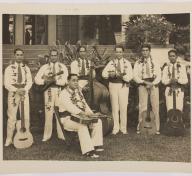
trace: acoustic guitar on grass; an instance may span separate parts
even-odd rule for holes
[[[17,120],[16,125],[16,131],[17,131],[14,137],[13,143],[15,148],[19,149],[23,149],[28,148],[33,144],[33,137],[29,129],[26,129],[25,125],[24,110],[24,96],[21,96],[20,104],[21,108],[21,119],[19,120]]]

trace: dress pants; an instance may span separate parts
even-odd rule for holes
[[[152,110],[155,116],[156,130],[158,131],[160,130],[160,126],[159,111],[159,88],[154,86],[153,86],[150,91],[151,91],[150,96],[150,101],[152,108]],[[145,86],[139,86],[139,122],[137,128],[138,131],[139,129],[139,125],[142,120],[141,113],[142,115],[142,112],[147,110],[147,104],[148,94],[147,90]]]
[[[129,91],[129,87],[125,86],[121,83],[114,83],[110,82],[109,85],[109,90],[111,103],[112,109],[112,114],[114,122],[113,134],[115,134],[119,132],[119,130],[124,133],[127,133],[127,111],[128,101]],[[119,113],[120,110],[120,115]]]
[[[94,146],[102,146],[103,144],[103,138],[102,125],[102,121],[99,119],[97,123],[92,123],[94,124],[89,125],[89,127],[91,130],[91,134],[89,133],[88,126],[86,125],[75,122],[70,119],[70,116],[63,118],[61,118],[61,121],[63,125],[65,130],[70,131],[75,131],[79,134],[78,135],[80,141],[80,145],[82,153],[83,154],[84,154],[90,151],[94,150]]]

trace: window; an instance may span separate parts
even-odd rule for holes
[[[3,14],[3,36],[2,34],[3,38],[3,44],[14,44],[15,42],[15,15],[7,14]]]

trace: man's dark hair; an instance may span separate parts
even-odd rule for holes
[[[85,46],[80,46],[77,50],[77,52],[80,52],[81,48],[85,49],[85,52],[87,50]]]
[[[51,55],[52,50],[53,51],[57,52],[57,56],[59,54],[57,49],[51,49],[49,53],[50,57]]]
[[[173,49],[168,51],[168,55],[171,53],[175,53],[176,57],[177,55],[177,51]]]
[[[70,73],[67,78],[68,82],[71,78],[71,77],[76,76],[78,77],[78,75],[73,73]]]
[[[141,45],[141,50],[144,48],[148,48],[150,52],[151,50],[151,45],[147,43],[145,43]]]
[[[115,45],[114,51],[115,49],[115,52],[117,48],[121,48],[122,50],[123,51],[124,51],[124,47],[121,45]]]
[[[17,51],[22,51],[23,54],[25,52],[20,48],[16,48],[15,50],[14,48],[14,53],[15,55]]]

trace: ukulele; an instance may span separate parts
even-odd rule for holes
[[[176,107],[176,91],[177,87],[176,83],[171,85],[171,89],[173,94],[173,109],[170,109],[167,113],[167,127],[170,128],[174,129],[183,130],[185,128],[182,117],[182,112],[178,109]],[[174,65],[173,63],[172,74],[173,79],[175,79],[175,72]]]
[[[157,132],[156,131],[155,116],[153,111],[150,110],[150,95],[151,93],[150,88],[147,88],[148,97],[147,100],[147,110],[142,112],[141,116],[142,118],[142,120],[139,126],[140,126],[141,135],[142,134],[153,135]]]
[[[21,96],[20,104],[21,108],[21,119],[19,120],[17,120],[16,125],[16,129],[17,131],[14,138],[13,143],[15,147],[16,148],[20,149],[29,148],[33,143],[33,137],[30,131],[28,130],[30,129],[26,129],[25,125],[24,110],[24,96]]]

